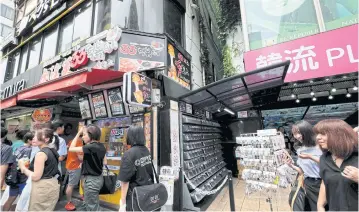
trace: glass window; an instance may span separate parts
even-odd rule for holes
[[[60,36],[59,47],[59,51],[57,52],[63,52],[71,48],[72,39],[73,31],[73,15],[71,15],[63,19],[61,26],[60,24]]]
[[[12,78],[15,78],[17,76],[18,72],[19,63],[20,61],[19,62],[20,58],[20,51],[19,51],[15,53],[12,59],[11,64],[11,71],[13,74]]]
[[[8,35],[12,32],[12,28],[5,25],[4,24],[0,24],[0,34],[2,37],[6,37]]]
[[[180,9],[173,1],[169,0],[165,0],[164,17],[164,24],[165,32],[167,33],[174,39],[179,43],[182,44],[183,42],[183,13]]]
[[[8,19],[13,20],[14,16],[14,9],[11,8],[3,4],[1,4],[1,16],[2,16]]]
[[[43,48],[42,55],[42,61],[44,61],[51,58],[55,56],[56,52],[56,47],[58,35],[57,25],[55,25],[55,26],[46,32],[45,32]]]
[[[356,24],[358,23],[358,1],[356,0],[321,0],[320,3],[323,16],[325,24],[326,30],[330,30]]]
[[[27,58],[28,54],[28,45],[27,45],[23,47],[21,51],[21,63],[20,70],[19,74],[24,73],[26,69]]]
[[[37,4],[37,0],[27,0],[26,5],[25,15],[27,15],[36,8]]]
[[[92,11],[91,2],[85,4],[80,8],[78,9],[76,15],[75,13],[74,26],[72,41],[77,41],[82,40],[88,38],[91,34],[91,19]]]
[[[247,26],[249,37],[250,49],[252,50],[284,42],[319,33],[319,28],[315,10],[313,0],[288,1],[278,0],[244,0],[247,22]]]
[[[31,68],[39,64],[40,53],[41,49],[41,37],[40,37],[33,40],[30,45],[29,58],[28,68]]]
[[[24,13],[25,5],[23,4],[24,5],[19,6],[17,10],[16,21],[16,23],[20,22],[22,19],[24,15]]]

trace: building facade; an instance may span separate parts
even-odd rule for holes
[[[4,82],[13,78],[59,54],[63,53],[88,38],[114,26],[142,32],[165,34],[192,55],[191,74],[191,84],[193,89],[203,86],[205,81],[202,73],[206,72],[201,61],[202,54],[201,43],[201,32],[199,26],[200,17],[207,9],[199,9],[195,5],[202,3],[188,0],[118,0],[52,1],[44,3],[33,0],[17,1],[16,10],[15,31],[13,36],[8,42],[1,46],[3,54],[2,66],[5,71]],[[221,72],[221,57],[220,52],[214,43],[213,39],[206,39],[207,43],[211,47],[209,59],[211,65],[206,67]],[[221,74],[216,74],[219,75],[206,83],[209,83],[221,78]],[[209,33],[205,32],[205,37],[207,38]]]

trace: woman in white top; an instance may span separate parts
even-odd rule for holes
[[[292,126],[292,131],[294,138],[301,142],[303,146],[296,151],[299,157],[297,161],[297,166],[292,163],[292,160],[288,160],[288,165],[299,173],[304,175],[304,185],[306,192],[306,203],[307,201],[306,209],[310,211],[317,211],[317,202],[321,183],[321,179],[319,173],[319,159],[322,154],[321,149],[316,145],[315,136],[312,125],[303,120],[296,123]]]

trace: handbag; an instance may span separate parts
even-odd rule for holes
[[[291,211],[305,211],[305,201],[306,195],[304,187],[304,175],[299,175],[297,179],[296,186],[293,187],[289,195],[289,204],[291,208]]]
[[[107,171],[103,172],[103,178],[104,182],[102,187],[100,191],[100,194],[111,194],[115,193],[116,189],[117,174],[109,171],[107,164],[106,167],[105,165]]]
[[[155,179],[158,182],[151,185],[139,186],[138,186],[133,189],[132,196],[132,205],[133,211],[154,211],[160,209],[167,202],[168,196],[167,190],[165,186],[161,183],[159,183],[158,177],[153,164],[152,162],[152,168],[154,173]]]

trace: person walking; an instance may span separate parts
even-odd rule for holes
[[[150,185],[154,183],[154,178],[153,174],[152,161],[150,153],[148,149],[145,145],[145,141],[144,132],[143,128],[139,126],[132,126],[128,129],[127,136],[127,144],[132,147],[124,153],[122,159],[120,169],[119,179],[121,182],[121,190],[120,211],[133,211],[132,202],[132,194],[134,187],[139,186]]]
[[[11,209],[12,205],[18,196],[21,195],[22,191],[26,185],[26,182],[28,177],[20,172],[17,176],[17,181],[19,182],[15,185],[10,185],[9,196],[8,200],[4,203],[3,209],[4,211],[8,211]],[[24,145],[19,147],[15,152],[14,155],[16,160],[19,160],[24,158],[29,159],[30,159],[31,152],[32,148],[31,148],[33,137],[34,139],[34,134],[31,132],[27,132],[23,137]]]
[[[83,160],[83,153],[79,152],[74,152],[68,151],[68,156],[66,162],[66,168],[67,172],[68,180],[66,191],[67,204],[65,205],[65,209],[68,211],[72,211],[76,210],[76,206],[71,202],[73,193],[74,187],[78,185],[81,177],[81,164]],[[81,138],[77,140],[74,140],[69,142],[69,146],[70,148],[72,142],[76,143],[76,147],[81,147],[83,146]]]
[[[301,142],[302,146],[297,151],[299,157],[297,160],[297,166],[293,164],[291,159],[288,160],[287,163],[290,167],[296,170],[299,174],[304,175],[304,187],[306,191],[306,210],[311,211],[317,211],[317,202],[321,183],[321,179],[319,173],[319,164],[313,160],[309,157],[318,158],[322,155],[321,149],[316,145],[315,136],[312,125],[306,121],[303,120],[296,123],[292,126],[292,132],[295,139]]]
[[[9,166],[11,164],[15,161],[15,157],[13,156],[12,147],[11,148],[12,142],[6,138],[8,132],[6,128],[5,127],[1,127],[1,153],[0,162],[1,160],[0,169],[0,190],[3,188],[5,179],[5,176]]]
[[[100,211],[99,200],[99,194],[104,182],[102,173],[103,171],[103,166],[107,164],[106,154],[106,150],[105,146],[101,143],[99,141],[101,137],[101,131],[99,127],[91,124],[86,127],[81,127],[79,131],[70,146],[69,151],[76,153],[83,153],[82,174],[85,177],[83,178],[84,198],[83,205],[81,206],[81,210],[86,211]],[[78,143],[81,143],[79,139],[81,135],[85,145],[81,147],[77,147]]]
[[[317,203],[318,211],[325,211],[325,206],[329,205],[329,211],[358,211],[358,177],[359,173],[358,164],[358,134],[354,132],[352,128],[345,122],[341,120],[330,119],[321,121],[314,126],[314,131],[317,135],[317,141],[324,153],[320,159],[320,175],[322,179],[318,201]]]
[[[30,163],[30,167],[28,169],[24,160],[19,160],[19,166],[21,170],[27,177],[31,177],[32,181],[32,187],[30,197],[29,207],[28,211],[53,211],[57,203],[59,196],[60,185],[58,179],[59,175],[58,164],[58,160],[59,156],[55,149],[49,148],[49,145],[52,141],[54,137],[54,133],[52,129],[45,128],[35,132],[35,135],[33,140],[32,145],[40,147],[40,151],[35,155],[35,159]]]

